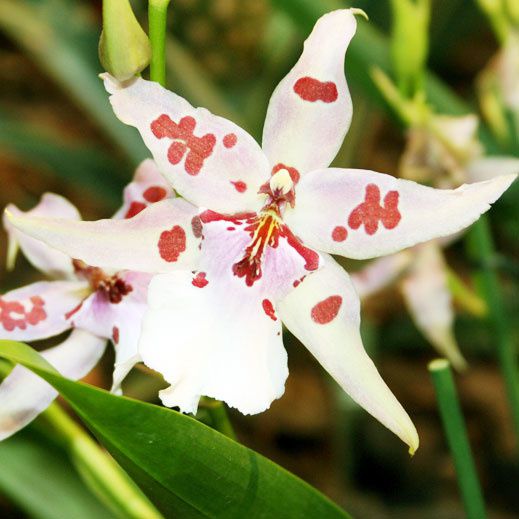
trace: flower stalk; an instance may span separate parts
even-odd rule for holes
[[[467,517],[471,519],[482,519],[486,517],[485,506],[470,446],[468,441],[466,428],[460,406],[452,373],[449,362],[445,359],[437,359],[429,363],[428,367],[435,388],[439,409],[448,443],[452,454]]]
[[[200,401],[200,407],[206,410],[210,419],[212,428],[223,434],[233,440],[237,439],[235,432],[231,423],[224,403],[218,400],[211,399],[206,397]]]
[[[479,267],[475,277],[476,284],[482,296],[487,302],[488,316],[495,332],[497,351],[501,372],[504,379],[507,396],[516,435],[516,448],[519,448],[519,373],[517,363],[517,352],[512,341],[510,326],[504,306],[503,297],[495,267],[495,260],[496,255],[488,220],[484,217],[475,223],[467,237],[467,250],[470,257]]]
[[[135,484],[119,466],[61,407],[53,403],[41,416],[52,428],[67,450],[76,468],[83,479],[105,504],[120,517],[140,519],[163,519],[163,517]]]
[[[163,86],[166,84],[166,60],[165,55],[166,37],[167,11],[170,0],[150,0],[148,8],[149,34],[152,49],[150,67],[150,79],[157,82]]]

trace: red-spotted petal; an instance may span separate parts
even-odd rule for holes
[[[297,187],[295,210],[288,207],[283,217],[297,235],[309,246],[319,250],[356,259],[365,259],[385,255],[434,238],[451,235],[469,226],[496,201],[515,179],[516,175],[502,176],[489,181],[464,185],[454,190],[435,189],[390,176],[365,170],[331,168],[312,172],[303,177]],[[342,226],[348,232],[337,236],[336,228]]]
[[[356,20],[351,10],[338,10],[329,13],[320,18],[305,43],[303,53],[294,67],[275,89],[268,108],[263,134],[263,148],[273,167],[280,163],[296,169],[301,175],[316,168],[327,167],[332,161],[340,147],[349,127],[352,114],[352,104],[344,72],[344,58],[347,47],[356,30]]]
[[[184,268],[195,269],[199,253],[200,235],[196,236],[196,225],[198,221],[197,208],[182,199],[168,199],[153,204],[132,218],[121,220],[106,219],[93,222],[77,222],[55,219],[34,218],[9,215],[11,223],[21,231],[63,252],[72,258],[80,259],[89,265],[116,270],[132,270],[144,272],[161,272]]]
[[[412,421],[382,379],[373,363],[364,350],[359,332],[360,318],[360,306],[358,297],[346,272],[330,256],[325,256],[325,265],[317,272],[309,276],[279,304],[279,315],[286,326],[309,350],[344,390],[358,403],[383,424],[408,444],[411,453],[418,449],[418,436]]]
[[[260,147],[249,134],[230,121],[212,114],[205,109],[192,107],[186,100],[155,83],[138,78],[123,84],[104,73],[105,87],[111,95],[110,100],[117,117],[125,123],[136,127],[150,150],[160,170],[183,197],[196,205],[224,212],[232,212],[260,209],[263,199],[257,194],[260,187],[268,180],[270,173],[268,162]]]
[[[88,294],[88,287],[85,282],[71,281],[53,281],[49,282],[38,282],[9,292],[0,296],[0,339],[6,339],[18,341],[28,341],[44,339],[57,335],[70,328],[70,324],[67,318],[67,314],[79,305],[84,297]]]
[[[157,166],[153,160],[147,159],[140,164],[136,171],[132,182],[125,187],[124,192],[124,199],[122,207],[116,213],[113,218],[117,219],[126,218],[130,218],[136,215],[151,204],[165,199],[174,197],[174,192],[171,186],[161,174]]]

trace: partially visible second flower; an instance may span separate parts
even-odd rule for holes
[[[115,347],[116,359],[113,378],[113,391],[119,392],[121,382],[131,368],[139,359],[137,348],[142,319],[146,308],[148,284],[151,278],[150,274],[126,271],[105,270],[88,265],[26,235],[15,228],[4,217],[4,225],[8,234],[8,265],[13,266],[18,247],[35,267],[52,280],[38,282],[9,292],[0,296],[0,338],[27,342],[50,338],[72,329],[71,334],[60,344],[41,353],[59,371],[69,378],[78,379],[86,375],[94,366],[103,354],[107,340],[111,340]],[[18,365],[0,386],[0,440],[9,436],[27,424],[55,398],[56,392],[42,380]],[[153,203],[172,196],[172,190],[159,173],[151,160],[147,160],[138,168],[133,182],[125,188],[124,203],[114,218],[131,218]],[[10,214],[18,216],[59,218],[63,221],[80,221],[79,212],[71,203],[58,195],[46,193],[36,207],[25,213],[12,205],[7,208]]]

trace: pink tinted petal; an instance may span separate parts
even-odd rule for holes
[[[4,227],[8,234],[10,254],[8,260],[8,267],[14,266],[16,251],[19,247],[28,260],[38,269],[48,275],[55,277],[71,276],[74,271],[69,257],[49,246],[22,233],[12,226],[4,213],[3,220]],[[55,218],[61,218],[74,221],[79,221],[81,217],[77,209],[67,200],[61,196],[46,192],[42,197],[39,203],[32,209],[25,212],[21,211],[15,206],[11,204],[5,209],[12,214],[18,216],[26,215],[32,217]]]
[[[124,201],[122,206],[113,217],[115,219],[120,219],[133,217],[149,205],[167,198],[174,198],[174,192],[170,185],[161,174],[154,161],[150,159],[146,159],[140,164],[135,173],[133,181],[124,188]]]
[[[197,282],[202,277],[188,272],[177,272],[157,276],[152,280],[149,290],[149,309],[144,319],[139,351],[144,363],[161,374],[172,386],[160,394],[163,403],[170,407],[178,407],[184,412],[195,413],[201,394],[222,400],[246,414],[259,413],[268,408],[272,401],[280,397],[284,390],[284,383],[288,374],[286,353],[282,344],[280,319],[276,317],[275,308],[255,293],[248,296],[242,282],[231,282],[227,275],[220,278],[215,274],[205,274],[206,284]]]
[[[44,381],[27,369],[17,365],[0,386],[0,440],[7,438],[21,429],[28,424],[50,405],[57,395],[56,391]],[[55,367],[65,377],[75,380],[82,378],[95,366],[104,352],[106,341],[81,330],[74,330],[66,340],[59,345],[42,352],[41,355]]]
[[[442,356],[446,356],[458,370],[466,369],[466,362],[458,347],[454,334],[454,313],[451,295],[448,284],[447,267],[442,253],[438,243],[433,241],[422,245],[415,248],[416,259],[402,282],[402,292],[411,315],[417,327]]]
[[[489,181],[465,185],[453,190],[434,189],[387,175],[365,170],[331,168],[311,172],[302,179],[297,187],[295,209],[285,211],[285,220],[308,246],[331,253],[357,259],[366,259],[392,253],[424,241],[453,234],[469,226],[496,201],[515,179],[516,175],[502,176]],[[347,231],[337,237],[337,226]]]
[[[122,84],[104,73],[105,87],[111,95],[110,99],[116,115],[125,123],[136,127],[150,150],[159,168],[172,185],[181,195],[194,204],[225,212],[232,212],[260,209],[262,199],[257,193],[259,189],[269,178],[270,172],[267,160],[259,146],[249,134],[230,121],[214,115],[202,108],[194,108],[184,99],[156,84],[139,78]],[[247,187],[241,190],[235,188],[235,182],[240,182]]]
[[[193,225],[197,220],[197,209],[183,199],[173,199],[155,203],[132,218],[121,220],[106,219],[93,222],[74,222],[65,220],[36,218],[10,216],[12,224],[22,231],[63,252],[73,258],[79,259],[90,265],[108,269],[121,270],[125,269],[146,272],[159,272],[182,268],[194,269],[199,253],[199,238],[194,235]]]
[[[360,270],[350,275],[352,282],[359,297],[363,299],[371,296],[391,285],[409,266],[412,262],[414,257],[413,249],[402,251],[396,254],[376,259]]]
[[[344,58],[347,47],[356,30],[356,20],[351,10],[337,10],[325,15],[318,20],[312,32],[306,41],[302,55],[294,67],[276,88],[270,100],[263,133],[263,148],[273,167],[279,163],[295,168],[302,174],[314,169],[329,166],[340,147],[349,127],[352,114],[352,104],[344,72]]]
[[[279,304],[279,315],[286,326],[309,350],[344,390],[360,405],[409,445],[409,449],[412,454],[418,447],[418,438],[416,430],[409,417],[382,379],[373,363],[364,350],[359,330],[360,322],[360,308],[359,301],[348,275],[331,257],[327,256],[323,268],[308,277]]]
[[[6,339],[18,341],[29,341],[43,339],[57,335],[70,328],[67,314],[79,305],[88,292],[88,286],[85,282],[65,281],[54,281],[50,282],[38,282],[19,289],[14,290],[0,296],[0,339]]]
[[[111,340],[114,346],[116,358],[115,362],[112,391],[118,393],[120,392],[120,384],[135,363],[139,361],[138,350],[138,344],[143,316],[147,308],[147,289],[152,276],[148,274],[133,272],[125,272],[117,275],[130,289],[129,293],[123,297],[119,303],[111,303],[104,293],[98,292],[91,295],[72,318],[75,326],[98,336]]]

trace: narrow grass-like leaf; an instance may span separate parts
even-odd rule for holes
[[[114,515],[99,502],[87,489],[78,477],[63,451],[49,442],[40,434],[32,430],[22,432],[11,438],[0,443],[0,494],[4,495],[32,518],[37,519],[115,519]]]

